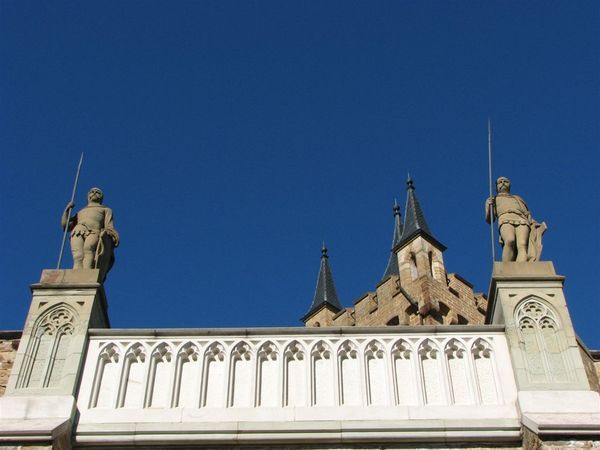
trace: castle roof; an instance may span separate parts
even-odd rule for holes
[[[336,312],[340,311],[342,307],[337,295],[332,274],[331,271],[328,260],[327,249],[324,242],[321,251],[322,252],[320,266],[315,293],[310,309],[304,317],[305,319],[319,309],[325,306],[328,306]]]
[[[414,182],[409,174],[407,182],[407,195],[405,215],[404,225],[402,235],[399,242],[395,248],[402,247],[418,235],[423,235],[443,250],[446,250],[445,246],[437,241],[431,232],[422,209],[415,192]]]
[[[399,275],[399,269],[397,257],[394,251],[394,249],[400,242],[401,237],[403,232],[403,227],[401,219],[400,207],[395,200],[393,208],[394,222],[394,226],[392,242],[390,255],[388,261],[387,266],[384,273],[383,278],[384,279],[391,275]]]

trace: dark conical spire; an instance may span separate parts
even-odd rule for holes
[[[328,305],[337,312],[343,309],[337,295],[331,271],[328,260],[327,249],[324,242],[321,251],[321,260],[315,293],[312,304],[305,318],[323,306]]]
[[[399,275],[399,269],[397,257],[394,251],[394,249],[400,242],[403,230],[403,226],[401,220],[400,207],[395,199],[393,208],[394,214],[394,227],[391,251],[387,265],[384,273],[383,278],[386,278],[391,275]]]
[[[415,192],[414,182],[408,174],[407,187],[407,195],[405,216],[403,233],[400,239],[399,245],[404,244],[420,233],[427,235],[429,237],[444,249],[446,248],[434,238],[425,219],[425,217]]]

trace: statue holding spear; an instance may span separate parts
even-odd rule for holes
[[[538,261],[541,255],[542,247],[542,237],[547,229],[545,222],[539,223],[534,220],[525,201],[521,197],[510,193],[511,184],[509,179],[501,176],[496,180],[496,196],[492,196],[492,164],[491,141],[491,123],[488,118],[488,158],[489,196],[485,205],[486,222],[490,224],[492,249],[492,260],[495,261],[493,221],[498,221],[499,239],[503,248],[502,255],[502,261],[533,262]]]
[[[507,177],[499,177],[496,182],[497,196],[488,198],[486,202],[486,221],[490,223],[497,220],[499,229],[500,241],[503,247],[502,256],[502,261],[533,262],[539,259],[542,249],[542,236],[548,227],[544,222],[540,224],[533,219],[526,203],[522,198],[510,192],[511,183]]]
[[[61,218],[61,226],[65,233],[70,232],[70,239],[74,270],[83,269],[100,269],[100,276],[102,281],[114,263],[114,256],[113,249],[119,245],[119,235],[114,226],[112,209],[103,205],[103,193],[101,189],[94,187],[90,189],[87,196],[88,204],[74,215],[70,217],[70,212],[75,208],[74,197],[81,164],[81,159],[78,171],[72,197],[66,206]],[[58,268],[60,268],[60,263],[64,246],[64,236],[59,259]]]

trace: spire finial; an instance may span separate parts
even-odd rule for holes
[[[410,173],[408,173],[407,184],[407,190],[412,189],[410,190],[414,190],[414,183],[412,177],[411,178]]]
[[[322,258],[328,258],[327,251],[328,251],[325,244],[325,242],[323,239],[321,251],[322,255]]]
[[[394,200],[393,210],[394,212],[394,216],[400,216],[400,207],[398,203],[396,197]]]

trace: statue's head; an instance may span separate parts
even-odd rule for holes
[[[90,202],[102,204],[103,198],[103,193],[101,189],[96,187],[94,187],[89,190],[88,195],[88,201]]]
[[[511,184],[509,179],[505,177],[502,176],[497,179],[496,184],[496,191],[499,193],[506,193],[510,192],[510,188]]]

